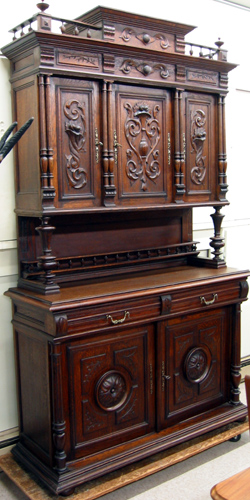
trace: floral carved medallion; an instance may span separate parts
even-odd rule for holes
[[[123,375],[117,371],[113,370],[107,372],[101,377],[97,383],[96,388],[96,399],[99,406],[103,409],[107,411],[113,411],[118,409],[125,401],[127,397],[127,386],[126,381]]]
[[[198,347],[194,348],[187,354],[184,365],[184,369],[187,379],[192,383],[199,383],[203,381],[207,376],[209,372],[211,364],[211,354],[208,348],[205,346],[203,347]]]

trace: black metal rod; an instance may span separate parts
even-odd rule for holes
[[[3,145],[3,146],[0,150],[0,162],[2,161],[15,145],[30,126],[34,119],[32,116],[14,135],[14,136],[9,139],[8,142]],[[8,129],[6,133],[3,135],[6,135],[9,129]],[[15,127],[16,125],[13,124]],[[13,130],[14,127],[11,129]],[[10,128],[13,126],[9,127]],[[3,137],[1,140],[2,141]]]

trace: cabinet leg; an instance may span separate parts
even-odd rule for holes
[[[60,492],[60,496],[66,497],[71,495],[74,494],[75,490],[74,486],[73,488],[71,488],[67,489],[62,492]]]
[[[241,434],[240,434],[236,436],[235,436],[228,440],[231,442],[237,442],[241,440]]]

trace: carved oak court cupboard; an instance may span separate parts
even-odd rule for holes
[[[247,272],[228,268],[222,256],[223,241],[220,232],[227,192],[225,128],[225,102],[229,72],[236,66],[227,62],[227,56],[219,40],[215,48],[188,46],[185,37],[194,27],[99,7],[73,21],[57,18],[62,24],[61,33],[52,32],[53,19],[43,11],[13,29],[15,40],[1,50],[10,59],[14,118],[20,125],[33,116],[33,124],[15,147],[16,210],[18,227],[19,286],[6,292],[12,298],[19,402],[20,440],[13,451],[14,456],[54,492],[68,494],[79,484],[234,421],[244,420],[248,412],[239,399],[240,365],[240,304],[248,297]],[[192,207],[211,206],[214,233],[211,237],[212,258],[201,258],[192,235]]]

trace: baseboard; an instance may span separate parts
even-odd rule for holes
[[[246,366],[249,366],[250,368],[250,355],[246,356],[241,358],[241,366],[242,368]]]
[[[20,428],[16,427],[0,432],[0,456],[1,456],[9,452],[14,445],[18,442],[19,438],[19,429]]]
[[[241,359],[241,383],[244,383],[245,377],[245,375],[250,375],[250,356],[246,356],[242,358]]]

